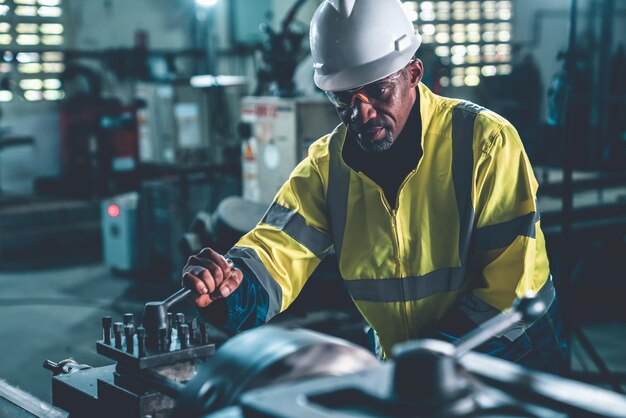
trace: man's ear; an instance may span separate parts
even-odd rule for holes
[[[408,71],[410,85],[411,84],[416,86],[422,79],[424,75],[424,69],[423,64],[420,59],[416,59],[408,65]]]

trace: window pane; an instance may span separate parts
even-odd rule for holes
[[[64,55],[62,52],[52,51],[47,51],[49,52],[44,52],[42,55],[42,60],[45,61],[63,61],[64,59]]]
[[[43,87],[43,81],[40,79],[21,79],[19,83],[20,88],[24,90],[41,90]]]
[[[62,14],[62,9],[58,7],[40,7],[38,12],[39,16],[46,17],[60,17]]]
[[[49,101],[58,100],[62,100],[65,96],[63,91],[59,90],[46,90],[43,92],[43,96],[45,100],[51,100]]]
[[[15,10],[15,14],[18,16],[36,16],[37,14],[37,8],[33,6],[17,6]]]
[[[22,34],[17,36],[16,41],[18,44],[23,45],[38,45],[40,42],[40,37],[37,35],[26,35]]]
[[[29,101],[39,101],[43,99],[43,96],[41,91],[31,90],[27,90],[25,91],[24,92],[24,97]]]
[[[44,45],[59,45],[63,44],[64,39],[63,36],[57,35],[45,35],[42,37],[42,41]]]
[[[44,87],[44,88],[50,90],[60,89],[62,84],[60,80],[58,79],[47,79],[43,81]]]
[[[17,54],[16,58],[18,62],[23,63],[28,63],[39,62],[40,57],[39,53],[31,52],[21,52]]]
[[[62,34],[64,32],[64,28],[63,25],[54,23],[49,23],[45,24],[41,24],[39,28],[41,32],[41,33],[45,34],[56,35]]]
[[[0,102],[7,102],[12,100],[13,98],[13,94],[11,91],[7,90],[0,90]]]

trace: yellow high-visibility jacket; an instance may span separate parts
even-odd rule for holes
[[[374,329],[386,354],[394,344],[418,337],[425,328],[439,319],[455,305],[478,325],[510,306],[515,298],[529,291],[538,292],[549,305],[555,297],[536,202],[537,183],[517,132],[507,120],[492,112],[471,103],[435,95],[422,84],[418,84],[423,157],[399,187],[396,207],[390,207],[381,188],[362,173],[352,170],[342,159],[342,148],[347,135],[344,124],[312,144],[307,157],[296,167],[259,224],[241,239],[227,254],[266,295],[258,299],[265,305],[259,312],[261,323],[287,308],[294,300],[322,258],[334,247],[338,257],[340,273],[351,296],[363,316]],[[251,302],[235,297],[229,302],[249,306],[245,308],[229,306],[230,314],[248,309]],[[530,324],[521,325],[503,336],[513,340]]]

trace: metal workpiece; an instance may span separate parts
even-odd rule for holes
[[[104,343],[110,345],[111,343],[111,337],[112,317],[110,316],[104,316],[102,319],[103,337]]]
[[[115,322],[113,325],[113,329],[115,342],[115,348],[120,349],[122,349],[122,341],[123,323],[119,322]]]

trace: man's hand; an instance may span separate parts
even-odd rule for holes
[[[228,296],[241,284],[243,277],[243,273],[235,267],[230,259],[227,259],[210,248],[205,248],[198,254],[190,257],[183,270],[182,285],[194,291],[193,295],[195,304],[199,308],[204,308],[214,301]]]

